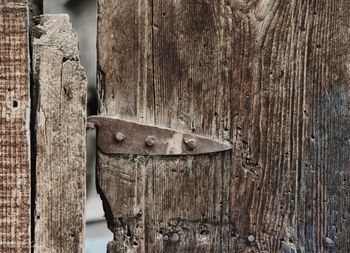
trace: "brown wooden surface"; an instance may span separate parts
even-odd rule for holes
[[[30,252],[30,177],[30,148],[29,139],[30,135],[29,126],[29,95],[28,40],[28,20],[27,1],[23,0],[1,0],[0,3],[0,183],[0,252],[8,253],[13,252]]]
[[[33,54],[34,80],[37,88],[38,98],[36,123],[37,143],[36,176],[35,240],[35,252],[40,253],[66,253],[75,253],[84,252],[85,222],[85,147],[86,109],[86,88],[87,82],[85,72],[79,61],[78,41],[76,33],[73,31],[67,15],[44,15],[36,18],[37,25],[33,29]]]
[[[117,237],[108,247],[110,252],[350,252],[349,190],[350,186],[350,122],[349,118],[350,44],[350,5],[347,0],[294,1],[243,1],[167,0],[139,1],[99,0],[98,42],[100,113],[173,128],[233,142],[233,152],[207,156],[175,158],[111,157],[99,154],[98,182],[110,228]]]

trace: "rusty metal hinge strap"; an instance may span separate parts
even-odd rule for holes
[[[106,154],[115,155],[146,155],[155,156],[178,155],[192,155],[205,154],[226,151],[231,149],[230,145],[207,138],[192,134],[181,132],[171,129],[147,125],[115,118],[100,116],[92,116],[88,118],[88,127],[97,127],[97,144],[100,151]]]

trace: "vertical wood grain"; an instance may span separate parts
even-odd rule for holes
[[[1,0],[0,3],[0,183],[0,251],[5,253],[16,252],[30,252],[31,245],[30,234],[30,154],[29,108],[30,106],[29,99],[29,65],[28,50],[29,46],[28,41],[28,18],[27,1],[23,0]]]
[[[151,0],[125,1],[117,0],[115,1],[103,0],[99,2],[99,32],[97,41],[98,47],[98,84],[101,88],[99,94],[101,98],[99,108],[101,114],[119,116],[131,119],[137,118],[142,122],[152,122],[154,117],[154,111],[153,104],[154,98],[152,66],[153,65],[151,48],[152,42],[152,30],[151,25],[152,17]],[[112,72],[109,66],[114,66]],[[108,83],[113,81],[113,85]],[[118,57],[112,57],[118,55]]]
[[[196,157],[186,165],[175,159],[165,160],[154,158],[144,166],[137,161],[124,164],[122,159],[99,156],[99,183],[109,217],[109,225],[118,237],[111,245],[109,252],[209,252],[348,252],[350,247],[349,192],[350,183],[349,142],[349,49],[350,5],[345,1],[282,1],[278,0],[230,1],[181,0],[125,1],[99,0],[99,84],[101,113],[174,128],[232,142],[233,152],[212,160],[210,165],[214,172],[207,171],[208,157]],[[183,225],[176,228],[181,232],[186,228],[190,233],[166,244],[163,235],[156,235],[161,230],[174,232],[173,220],[180,220]],[[188,188],[172,188],[176,181],[171,173],[182,179],[193,170],[194,165],[196,169],[195,180],[184,183]],[[202,238],[198,227],[209,224],[213,226],[210,233],[203,233],[214,240]],[[171,206],[173,194],[179,194],[178,206]],[[222,191],[204,191],[213,183]],[[186,198],[188,189],[193,189],[192,200]],[[202,196],[196,194],[198,184],[203,187]],[[105,175],[104,166],[109,167],[110,176]],[[197,207],[186,213],[189,204]],[[128,239],[137,238],[135,245]],[[226,180],[217,181],[218,176]],[[199,215],[205,209],[204,216]]]
[[[73,31],[67,15],[44,15],[35,18],[36,24],[33,28],[33,55],[34,77],[37,88],[38,95],[36,123],[36,141],[37,145],[36,174],[35,238],[35,247],[34,252],[71,253],[84,252],[85,222],[85,165],[85,160],[86,96],[87,80],[83,67],[80,65],[77,34]]]

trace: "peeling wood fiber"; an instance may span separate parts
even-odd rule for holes
[[[35,18],[36,25],[32,29],[33,45],[33,62],[34,80],[38,97],[37,105],[36,128],[37,155],[36,160],[36,192],[35,227],[35,247],[34,252],[66,253],[75,253],[84,252],[85,222],[85,188],[86,160],[85,153],[86,147],[85,143],[86,125],[86,99],[87,79],[83,67],[80,65],[77,34],[72,30],[68,15],[43,15]]]

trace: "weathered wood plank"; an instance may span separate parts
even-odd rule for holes
[[[219,154],[199,157],[165,158],[135,157],[119,157],[113,158],[100,154],[98,168],[99,191],[105,204],[106,213],[110,228],[116,236],[116,240],[108,245],[108,252],[220,252],[220,242],[222,231],[228,232],[233,227],[228,223],[227,215],[221,211],[222,195],[225,190],[221,188],[227,178],[222,169],[218,169],[217,164],[224,166],[225,154]]]
[[[28,50],[29,46],[28,41],[28,13],[26,0],[1,0],[0,3],[0,182],[0,251],[5,253],[16,252],[30,252],[31,245],[30,240],[30,150],[29,111],[30,106],[29,99],[29,65]]]
[[[37,23],[33,30],[33,55],[34,77],[37,86],[38,98],[36,124],[37,144],[36,177],[35,244],[35,252],[84,252],[85,222],[85,160],[86,97],[87,79],[79,60],[78,41],[76,33],[73,31],[67,15],[44,15],[36,18]]]
[[[234,148],[232,155],[225,154],[209,163],[208,157],[196,157],[187,164],[175,159],[152,158],[145,164],[140,157],[131,162],[126,158],[111,158],[99,155],[98,181],[108,215],[109,226],[118,238],[110,246],[110,252],[346,252],[350,250],[349,191],[350,186],[349,102],[350,71],[348,61],[350,49],[350,6],[345,0],[333,1],[231,1],[183,0],[125,1],[99,0],[99,84],[101,104],[101,113],[165,126],[232,141]],[[164,237],[158,234],[159,230],[174,232],[173,220],[180,220],[184,226],[176,227],[180,239],[164,244]],[[202,224],[211,227],[207,239],[202,239],[199,228]],[[187,199],[189,189],[193,189],[192,200]],[[210,190],[210,183],[221,191]],[[195,176],[192,181],[183,175]],[[177,206],[172,205],[175,195]],[[182,232],[186,226],[188,234]],[[206,210],[203,217],[200,210]],[[130,238],[136,239],[135,245]]]
[[[99,107],[100,113],[119,116],[131,119],[137,118],[142,122],[152,122],[154,115],[154,107],[148,103],[154,101],[152,83],[153,76],[152,72],[151,35],[152,37],[151,23],[152,17],[150,4],[151,0],[139,1],[118,1],[103,0],[99,2],[99,24],[98,45],[98,60],[101,64],[98,65],[98,81],[100,88],[100,96],[101,98]],[[108,85],[110,81],[116,85]],[[114,66],[112,72],[109,66]],[[118,57],[112,57],[118,55]]]

